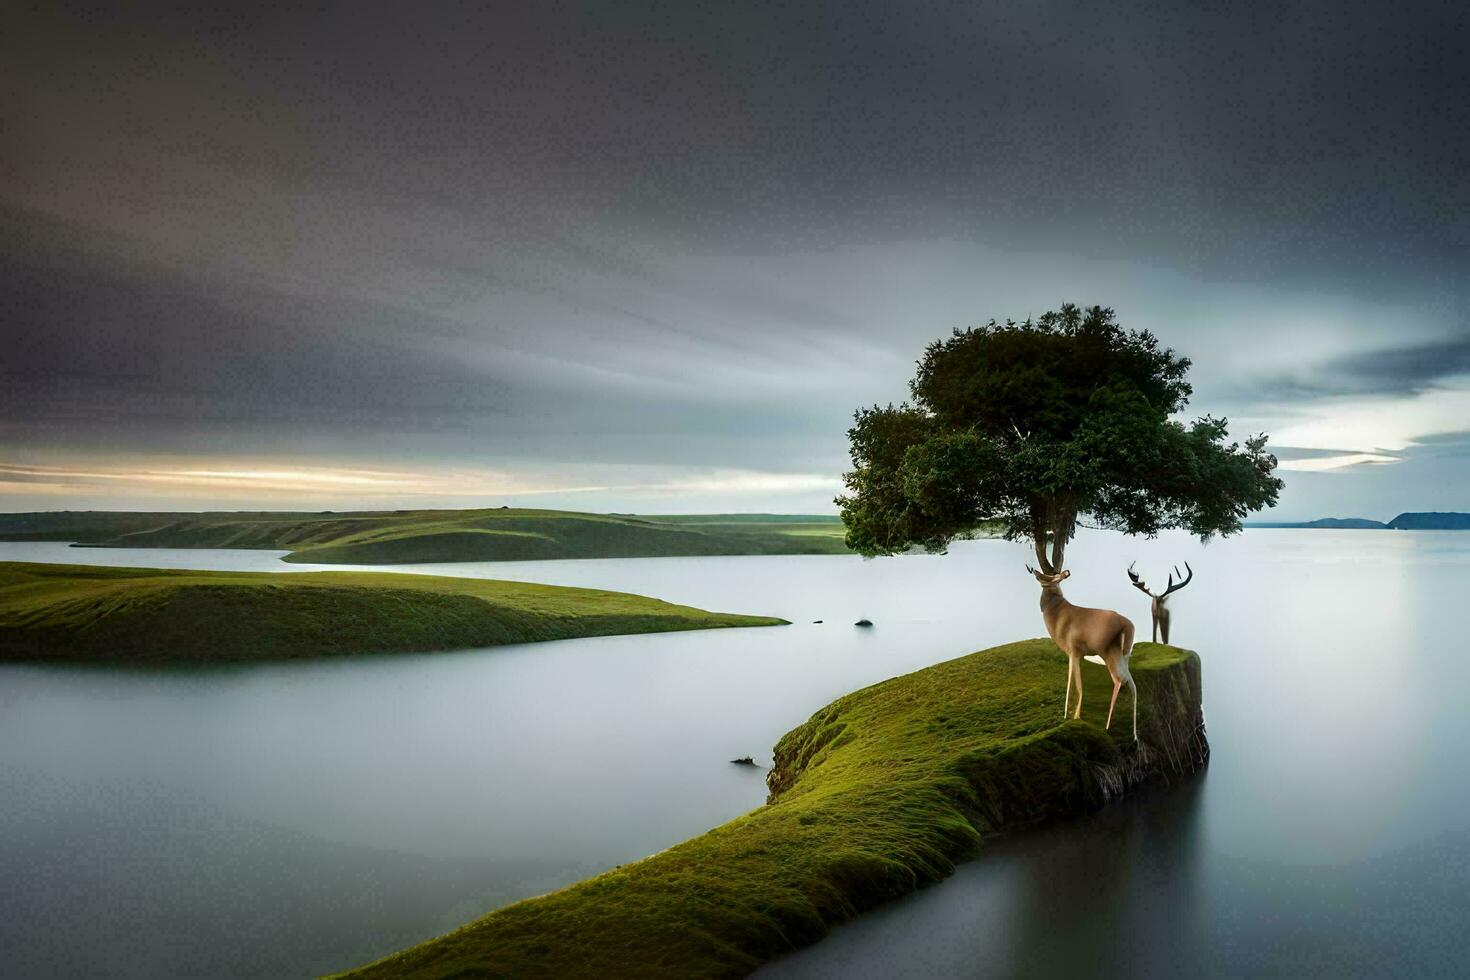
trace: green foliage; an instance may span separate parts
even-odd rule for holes
[[[513,582],[380,573],[241,573],[121,568],[0,562],[0,660],[87,661],[115,664],[214,663],[369,653],[443,650],[578,637],[782,623],[779,619],[714,613],[631,594]]]
[[[1058,570],[1080,514],[1102,527],[1151,536],[1166,528],[1185,528],[1203,538],[1239,531],[1246,515],[1275,503],[1281,486],[1264,435],[1228,444],[1225,420],[1203,417],[1187,426],[1169,417],[1183,410],[1192,391],[1185,379],[1191,362],[1163,347],[1148,331],[1124,331],[1110,309],[1068,305],[1026,323],[992,321],[930,344],[909,387],[914,403],[858,410],[849,436],[853,468],[845,477],[848,493],[838,497],[850,547],[866,555],[890,554],[917,546],[936,552],[990,522],[999,522],[1007,538],[1033,540],[1042,569]]]
[[[1066,659],[1049,640],[1031,640],[969,655],[863,689],[831,703],[779,741],[770,779],[772,803],[676,846],[554,893],[504,907],[453,932],[345,975],[355,977],[471,977],[563,978],[743,977],[762,962],[816,940],[841,921],[951,874],[957,862],[973,857],[992,832],[1097,808],[1108,798],[1103,773],[1117,773],[1145,754],[1133,752],[1128,725],[1102,730],[1111,685],[1103,668],[1085,663],[1083,720],[1060,720]],[[1140,733],[1162,774],[1179,733],[1199,730],[1199,659],[1187,651],[1141,642],[1132,660],[1139,691]],[[1194,757],[1167,771],[1188,773],[1200,763]]]
[[[675,517],[642,517],[494,507],[490,509],[327,513],[236,512],[232,513],[153,513],[103,512],[0,515],[0,540],[62,540],[106,547],[243,548],[290,550],[287,561],[326,564],[395,564],[433,562],[677,556],[847,553],[841,521],[831,517],[771,515],[687,515]]]

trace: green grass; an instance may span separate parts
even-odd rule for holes
[[[211,572],[0,562],[0,659],[138,664],[229,662],[384,652],[428,651],[580,637],[784,623],[774,618],[715,613],[632,594],[491,580],[357,572],[275,573]]]
[[[1140,748],[1133,745],[1127,723],[1102,730],[1111,685],[1102,667],[1084,664],[1084,720],[1060,721],[1066,658],[1047,640],[1032,640],[984,651],[866,688],[832,703],[782,739],[776,748],[770,804],[675,847],[551,894],[507,906],[451,933],[345,975],[355,977],[710,977],[743,975],[764,961],[820,938],[836,923],[951,874],[956,862],[974,857],[990,834],[1056,816],[1086,812],[1147,778],[1195,770],[1204,760],[1199,661],[1192,652],[1140,643],[1131,664],[1140,690]]]
[[[394,564],[426,562],[781,554],[846,554],[845,528],[837,518],[799,515],[693,515],[643,517],[544,510],[498,508],[492,509],[330,513],[172,513],[80,512],[0,515],[0,540],[61,540],[102,547],[248,548],[291,551],[286,561],[331,564]]]

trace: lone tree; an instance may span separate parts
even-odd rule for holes
[[[1203,416],[1187,426],[1169,419],[1184,408],[1192,391],[1185,378],[1191,361],[1164,347],[1148,331],[1124,331],[1109,308],[1068,305],[1023,323],[992,321],[928,345],[910,387],[914,404],[860,409],[849,433],[853,470],[844,476],[848,492],[838,497],[850,547],[865,555],[891,554],[918,546],[933,552],[988,525],[999,525],[1009,540],[1031,539],[1042,572],[1058,574],[1081,515],[1102,527],[1150,537],[1167,528],[1184,528],[1204,539],[1241,530],[1242,517],[1275,503],[1282,484],[1264,434],[1227,444],[1226,420]]]

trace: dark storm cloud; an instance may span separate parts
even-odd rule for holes
[[[1470,457],[1470,431],[1456,431],[1417,437],[1413,451],[1418,454],[1445,457]]]
[[[1367,350],[1329,358],[1288,371],[1252,379],[1242,386],[1241,396],[1261,398],[1279,403],[1348,396],[1408,396],[1420,394],[1444,382],[1470,375],[1470,329],[1463,334],[1429,342]]]
[[[1470,302],[1470,22],[1461,4],[366,4],[201,6],[183,11],[110,4],[9,12],[0,35],[0,439],[10,446],[673,461],[835,472],[855,405],[896,396],[924,339],[987,316],[1027,315],[1066,299],[1116,302],[1115,295],[1074,295],[1081,283],[1131,299],[1127,322],[1165,324],[1186,352],[1230,353],[1205,333],[1231,321],[1228,286],[1254,289],[1252,312],[1271,306],[1271,290],[1397,303],[1416,332],[1386,344],[1373,322],[1341,325],[1341,349],[1314,357],[1311,371],[1260,369],[1251,381],[1211,382],[1212,357],[1198,355],[1200,389],[1299,402],[1335,392],[1413,392],[1466,368],[1463,311]],[[1112,266],[1162,270],[1205,286],[1168,295],[1122,285]]]
[[[1369,391],[1398,393],[1422,391],[1434,382],[1459,375],[1470,374],[1470,331],[1464,336],[1431,343],[1357,354],[1337,360],[1329,365],[1330,370]]]

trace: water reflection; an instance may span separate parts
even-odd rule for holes
[[[1084,819],[1065,821],[992,840],[978,861],[964,866],[953,879],[872,913],[859,927],[843,927],[834,938],[804,954],[772,964],[764,973],[808,977],[882,976],[905,977],[972,976],[1095,976],[1101,973],[1189,975],[1188,951],[1202,904],[1198,856],[1203,782],[1196,780],[1151,790],[1147,806],[1131,799]],[[1161,933],[1159,922],[1173,923],[1170,931]]]

